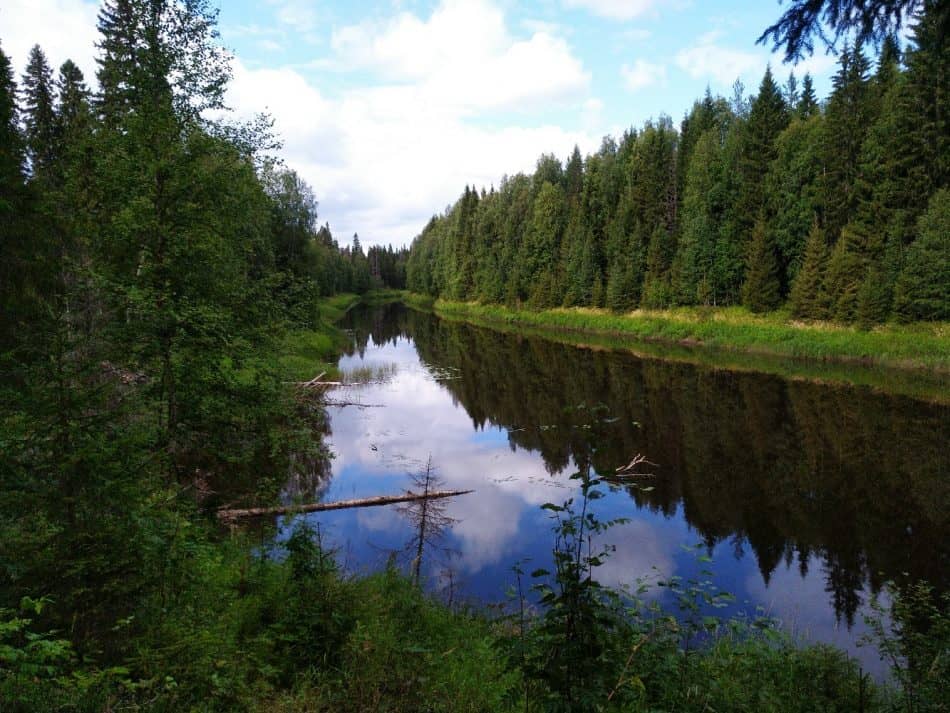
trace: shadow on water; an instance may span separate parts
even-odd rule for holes
[[[950,502],[950,407],[906,397],[885,395],[863,387],[835,386],[632,355],[624,351],[582,349],[532,336],[523,336],[452,322],[396,304],[355,310],[347,317],[353,340],[344,363],[368,368],[386,362],[388,353],[410,353],[426,380],[380,388],[388,397],[385,419],[403,429],[391,446],[420,451],[436,447],[436,459],[464,461],[471,448],[502,439],[510,452],[529,452],[551,479],[589,464],[598,472],[612,472],[639,452],[658,464],[648,492],[636,488],[620,489],[607,505],[620,513],[632,505],[651,527],[687,544],[699,542],[757,569],[756,585],[747,570],[739,573],[749,590],[768,591],[773,578],[780,577],[779,589],[798,582],[824,589],[824,608],[850,628],[869,592],[877,592],[885,580],[928,580],[942,590],[947,588],[950,523],[945,503]],[[332,416],[334,439],[345,463],[334,465],[334,479],[367,477],[371,468],[357,469],[343,442],[376,437],[378,414],[357,416]],[[537,537],[531,516],[516,513],[515,542]],[[525,511],[551,498],[546,492],[534,497],[529,483],[521,490]],[[487,482],[460,513],[469,519],[482,517],[474,499],[486,494]],[[510,567],[521,551],[510,543],[499,556]],[[432,402],[430,409],[399,413],[401,409],[424,398]],[[502,565],[481,569],[475,578],[501,577]],[[454,437],[460,408],[469,422],[466,433]],[[420,414],[431,415],[429,427],[414,429]],[[358,526],[369,533],[382,531],[367,521]],[[642,530],[629,530],[635,548]]]

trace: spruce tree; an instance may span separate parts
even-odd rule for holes
[[[918,224],[918,236],[907,252],[905,263],[895,286],[894,311],[902,321],[921,320],[950,320],[950,189],[944,188],[932,196],[927,212],[921,218]]]
[[[868,75],[868,61],[860,47],[850,48],[846,46],[841,54],[838,71],[833,80],[834,89],[826,107],[821,155],[824,166],[822,182],[823,225],[831,238],[835,238],[852,217],[858,201],[855,186],[860,164],[862,147],[869,128],[875,119],[873,96],[870,91]]]
[[[26,263],[25,236],[29,231],[25,201],[22,140],[18,128],[16,88],[11,62],[0,46],[0,308],[5,319],[0,319],[0,353],[6,350],[17,335],[16,317],[24,317],[20,305],[23,298],[23,274]]]
[[[100,53],[96,60],[98,65],[97,76],[99,86],[98,107],[101,115],[109,123],[117,122],[137,103],[139,84],[136,78],[137,68],[141,58],[143,39],[139,33],[141,16],[144,10],[143,3],[138,0],[106,0],[101,9],[98,18],[99,41],[97,45]]]
[[[760,216],[753,230],[745,282],[742,289],[742,300],[744,305],[754,312],[764,312],[777,308],[781,302],[777,260],[774,248],[768,237],[764,216]]]
[[[17,89],[10,60],[0,46],[0,216],[13,210],[14,193],[19,191],[23,178],[23,151],[22,138],[18,128]]]
[[[800,97],[795,109],[798,117],[804,120],[809,118],[819,113],[820,109],[819,104],[814,89],[812,77],[810,73],[806,73],[804,77]]]
[[[56,119],[54,107],[54,89],[51,69],[43,52],[39,45],[34,45],[30,52],[27,67],[22,79],[23,113],[24,133],[28,159],[33,177],[44,177],[51,171],[55,158],[55,149]]]
[[[826,240],[816,218],[813,222],[805,247],[803,263],[792,284],[789,303],[794,317],[808,319],[824,319],[827,315],[826,299],[823,291],[824,275],[828,258],[828,250]]]
[[[77,65],[70,60],[66,60],[60,68],[57,83],[58,104],[57,109],[57,133],[59,137],[67,136],[88,125],[89,119],[89,101],[90,93],[85,83],[84,75]]]
[[[723,210],[723,182],[722,149],[718,130],[712,128],[701,136],[695,146],[688,170],[680,218],[680,234],[677,244],[677,251],[671,269],[671,283],[674,299],[677,304],[714,303],[718,300],[709,277],[713,268],[716,242]]]

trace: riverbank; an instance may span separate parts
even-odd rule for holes
[[[590,348],[624,349],[644,358],[656,358],[701,364],[716,368],[771,373],[787,378],[864,386],[885,392],[941,403],[950,401],[950,326],[945,323],[883,326],[871,331],[829,324],[807,324],[794,322],[781,312],[760,316],[741,308],[687,308],[657,311],[638,311],[623,315],[587,308],[532,311],[501,306],[440,300],[405,292],[400,299],[411,308],[435,311],[440,317]]]

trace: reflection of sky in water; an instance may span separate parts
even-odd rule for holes
[[[577,494],[575,482],[568,477],[572,470],[549,475],[539,454],[513,446],[505,429],[491,426],[479,430],[464,409],[438,381],[454,374],[423,365],[411,340],[401,338],[378,347],[371,339],[364,354],[341,358],[340,370],[386,367],[390,374],[384,382],[346,390],[346,400],[378,406],[331,408],[332,480],[323,497],[328,501],[402,492],[409,487],[408,472],[422,467],[430,455],[447,489],[473,489],[477,492],[448,501],[446,513],[457,520],[444,539],[449,554],[427,554],[428,577],[433,588],[443,586],[442,571],[451,567],[456,595],[497,603],[516,582],[511,566],[523,561],[525,571],[549,566],[552,543],[550,514],[539,507],[547,501],[560,502]],[[595,507],[601,520],[619,517],[630,519],[604,534],[604,543],[616,545],[616,551],[598,572],[598,578],[606,584],[635,586],[637,578],[659,579],[675,575],[685,580],[706,578],[703,568],[712,569],[716,585],[736,596],[736,603],[718,614],[762,611],[781,620],[797,635],[834,644],[857,656],[866,670],[884,670],[873,650],[855,646],[864,629],[859,612],[852,630],[835,620],[820,559],[814,556],[803,578],[797,563],[779,566],[766,584],[752,553],[725,541],[713,548],[711,564],[700,563],[695,545],[702,539],[687,523],[680,507],[672,517],[638,507],[628,493],[614,488]],[[383,567],[392,552],[403,550],[411,535],[406,519],[392,506],[307,515],[337,549],[346,569],[359,572]],[[675,604],[666,589],[654,587],[647,596],[657,598],[667,608]]]

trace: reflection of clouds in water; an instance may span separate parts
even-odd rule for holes
[[[398,531],[403,527],[405,523],[402,517],[396,508],[392,507],[375,507],[373,508],[360,509],[356,511],[356,518],[360,527],[372,532],[394,532]]]
[[[365,361],[353,356],[340,361],[341,368],[351,369],[380,364],[396,364],[391,381],[359,388],[361,402],[392,406],[366,409],[346,408],[332,410],[335,494],[350,488],[365,495],[404,490],[409,483],[407,472],[421,468],[430,455],[447,489],[474,489],[475,493],[450,500],[445,513],[456,520],[445,543],[458,551],[455,568],[469,575],[512,564],[529,546],[547,553],[554,540],[550,521],[540,513],[539,507],[546,502],[560,503],[578,492],[578,485],[566,476],[575,470],[572,462],[562,474],[550,476],[537,452],[510,448],[507,430],[489,426],[482,430],[474,430],[472,419],[436,379],[442,372],[436,367],[423,365],[410,342],[367,351]],[[603,584],[635,586],[638,578],[673,574],[675,543],[665,542],[659,528],[641,519],[611,528],[601,538],[603,543],[618,546],[595,575]],[[395,540],[406,535],[406,522],[394,508],[374,508],[356,511],[355,521],[359,529],[376,537],[388,537],[394,549],[403,545]],[[626,512],[632,505],[622,491],[608,496]]]
[[[646,578],[654,582],[659,576],[668,577],[674,573],[673,555],[677,545],[670,541],[666,541],[662,534],[650,524],[642,520],[633,520],[628,523],[614,526],[599,536],[595,544],[616,545],[616,551],[612,552],[604,564],[595,571],[595,577],[601,584],[612,587],[626,586],[635,589],[638,578]],[[651,587],[645,596],[658,596],[662,593],[658,587]]]
[[[451,528],[460,552],[459,565],[468,574],[515,557],[519,538],[519,522],[526,507],[533,509],[548,501],[564,500],[564,478],[550,477],[538,455],[524,450],[511,451],[504,430],[473,431],[472,421],[418,359],[413,349],[405,350],[388,346],[373,354],[373,362],[396,359],[399,363],[393,379],[385,384],[375,384],[361,389],[363,402],[392,404],[394,408],[357,409],[349,408],[333,410],[333,449],[337,456],[333,464],[337,492],[347,488],[346,479],[358,478],[363,486],[375,480],[378,488],[394,491],[408,487],[407,472],[419,469],[430,455],[447,489],[474,489],[474,493],[451,501],[446,513],[458,522]],[[356,518],[361,527],[374,532],[397,531],[399,514],[389,508],[387,513],[363,511]],[[361,360],[350,358],[347,368],[362,364]]]
[[[794,635],[835,645],[860,661],[865,670],[880,674],[886,669],[876,651],[870,646],[859,647],[856,642],[868,631],[862,616],[870,611],[866,604],[858,609],[853,628],[849,631],[845,623],[836,619],[834,611],[828,604],[829,593],[826,588],[826,576],[821,558],[813,555],[809,561],[807,576],[802,577],[797,565],[776,568],[767,586],[758,572],[750,573],[746,580],[746,591],[752,603],[761,606],[767,616],[779,619],[784,627]],[[871,600],[870,592],[866,588],[860,596],[865,603]],[[881,600],[886,603],[885,597],[881,596]]]

